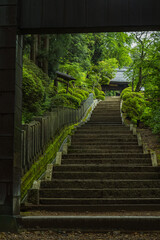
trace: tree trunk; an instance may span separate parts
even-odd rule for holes
[[[139,70],[139,78],[136,88],[136,90],[134,91],[139,92],[142,85],[142,67],[140,67]]]
[[[40,52],[42,48],[42,36],[40,35],[38,35],[38,51]],[[39,66],[42,70],[42,62],[39,56],[38,55],[37,62],[37,66]]]
[[[49,36],[47,35],[45,35],[44,40],[44,47],[46,54],[46,55],[43,60],[43,70],[47,75],[48,73],[48,59],[49,45]]]
[[[37,63],[37,59],[38,47],[38,36],[36,35],[31,35],[31,46],[30,59],[36,64]]]

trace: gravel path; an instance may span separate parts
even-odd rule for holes
[[[40,231],[30,232],[26,231],[18,234],[4,233],[0,233],[0,240],[126,240],[124,239],[131,240],[159,240],[160,238],[160,233],[152,232],[154,233],[136,233],[138,232],[130,233],[122,233],[118,231],[111,232],[105,233],[91,233],[71,232],[73,233],[60,232],[58,233],[50,231]]]

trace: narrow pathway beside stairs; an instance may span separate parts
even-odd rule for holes
[[[123,125],[120,114],[120,98],[109,98],[105,101],[101,101],[94,110],[90,119],[87,123],[77,129],[75,133],[72,137],[71,145],[68,150],[68,154],[62,156],[62,165],[54,167],[53,172],[53,177],[52,181],[41,181],[39,193],[39,205],[36,209],[55,211],[69,211],[73,212],[88,211],[100,212],[104,211],[133,210],[151,210],[158,209],[160,205],[160,178],[159,167],[152,167],[150,154],[143,154],[143,148],[138,146],[137,137],[133,135],[129,128]]]

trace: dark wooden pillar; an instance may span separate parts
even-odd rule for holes
[[[15,215],[19,215],[20,211],[20,191],[21,169],[20,135],[21,131],[21,114],[22,92],[22,37],[17,35],[17,0],[1,0],[0,3],[0,224],[0,230],[5,230],[7,229],[12,230],[13,225],[10,221],[5,219],[11,219]],[[4,215],[4,220],[2,216],[2,215]]]

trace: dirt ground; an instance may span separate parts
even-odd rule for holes
[[[160,165],[160,135],[156,134],[153,134],[151,130],[147,128],[139,128],[141,127],[137,128],[137,133],[138,131],[141,135],[142,139],[143,142],[147,144],[148,148],[148,149],[152,150],[156,152],[159,165]]]
[[[86,233],[76,232],[66,233],[65,231],[61,232],[45,231],[36,231],[32,232],[26,231],[24,231],[18,234],[4,233],[0,233],[0,240],[160,240],[160,232],[147,233],[143,232],[139,232],[125,233],[117,231],[104,233]]]

